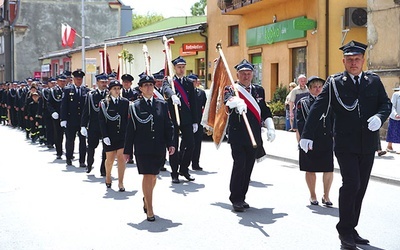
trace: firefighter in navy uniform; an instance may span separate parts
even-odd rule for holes
[[[18,124],[17,114],[15,106],[16,105],[15,101],[16,95],[17,81],[14,81],[10,86],[7,96],[7,108],[9,112],[10,120],[10,124],[15,128]]]
[[[198,114],[196,121],[198,125],[198,129],[196,133],[194,135],[195,139],[195,144],[192,159],[192,163],[191,163],[193,171],[194,170],[204,170],[200,167],[199,162],[201,150],[201,147],[203,135],[203,126],[201,125],[201,121],[203,112],[207,99],[205,92],[205,91],[199,88],[200,84],[199,80],[198,75],[194,74],[191,74],[187,76],[193,82],[195,89],[196,98],[197,104],[197,116]]]
[[[5,95],[4,94],[6,90],[5,89],[5,84],[1,82],[0,83],[0,124],[6,125],[6,111],[5,107],[4,100],[3,101]]]
[[[64,75],[58,75],[57,78],[57,85],[50,89],[50,94],[47,103],[48,112],[51,114],[54,133],[54,142],[56,150],[57,159],[61,159],[63,151],[62,146],[64,131],[61,126],[60,122],[61,104],[64,94],[64,89],[67,83],[66,76]]]
[[[99,119],[100,101],[103,100],[108,93],[107,86],[107,74],[100,74],[96,75],[96,79],[98,88],[95,90],[89,92],[86,98],[81,120],[81,134],[88,138],[87,153],[87,169],[86,173],[90,173],[92,169],[94,161],[95,150],[98,146],[99,142],[102,138],[101,132],[99,124]],[[106,154],[103,145],[102,147],[102,160],[100,166],[100,172],[101,176],[106,176],[105,164]]]
[[[47,87],[42,89],[42,97],[40,100],[39,107],[39,111],[38,111],[42,116],[42,127],[43,125],[46,140],[46,144],[48,148],[54,148],[54,131],[52,119],[51,114],[48,108],[48,101],[51,94],[51,89],[56,86],[56,82],[57,82],[56,78],[49,78],[48,82],[46,83]]]
[[[346,71],[330,76],[327,80],[321,93],[312,106],[301,137],[300,146],[305,152],[313,149],[313,140],[315,140],[314,128],[321,118],[325,116],[328,111],[332,111],[334,115],[334,151],[339,164],[342,177],[342,186],[339,191],[339,222],[336,227],[338,231],[342,246],[347,249],[358,249],[356,244],[369,244],[368,240],[361,237],[355,228],[358,224],[362,203],[367,187],[374,160],[374,155],[378,147],[378,138],[379,129],[388,117],[391,111],[391,102],[380,79],[376,74],[369,72],[363,72],[362,68],[365,60],[364,55],[367,45],[354,41],[352,41],[340,48],[343,52],[343,64]]]
[[[85,74],[82,70],[78,69],[72,73],[73,77],[73,84],[68,85],[64,89],[64,96],[62,100],[61,107],[61,115],[60,113],[61,120],[60,125],[65,128],[66,140],[66,165],[72,165],[75,138],[78,133],[79,140],[79,166],[86,168],[85,162],[86,148],[86,138],[80,133],[81,125],[81,120],[82,112],[87,94],[89,91],[89,89],[82,85]]]
[[[169,156],[172,171],[171,175],[173,183],[180,183],[178,175],[182,175],[189,181],[196,180],[189,173],[189,166],[191,161],[194,148],[194,133],[196,133],[198,129],[198,125],[196,122],[197,116],[197,110],[196,106],[197,104],[195,91],[192,82],[185,77],[186,61],[180,56],[172,61],[174,66],[175,74],[172,80],[174,83],[176,94],[172,91],[169,80],[164,81],[163,86],[163,90],[165,95],[168,100],[169,108],[174,125],[174,145],[175,149],[183,149],[181,150],[176,150],[173,155]],[[179,114],[175,114],[174,104],[179,105]],[[182,138],[181,143],[183,146],[179,147],[179,131],[181,132]],[[176,120],[176,115],[179,115],[180,121],[179,127]]]
[[[132,82],[134,79],[132,75],[128,74],[125,74],[121,76],[121,78],[123,87],[121,91],[122,92],[122,96],[132,102],[138,99],[137,91],[132,90],[131,85],[132,87]],[[132,164],[134,163],[133,158],[133,154],[130,154],[130,156],[126,163],[128,164]]]
[[[256,159],[262,159],[265,155],[261,133],[261,126],[267,127],[267,140],[272,142],[275,138],[275,130],[271,112],[265,101],[265,92],[262,86],[251,84],[254,72],[254,66],[246,60],[242,60],[235,68],[237,71],[238,82],[236,87],[240,96],[236,96],[231,86],[225,87],[224,100],[229,109],[228,128],[227,126],[228,139],[231,149],[233,161],[233,165],[230,182],[230,194],[229,198],[232,203],[234,211],[241,212],[250,207],[245,200],[249,185],[251,175],[254,165]],[[242,115],[247,117],[250,128],[254,136],[256,147],[253,146],[246,126]]]

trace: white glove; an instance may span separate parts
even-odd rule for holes
[[[59,120],[59,114],[57,112],[53,112],[51,115],[53,119],[57,120],[58,118]]]
[[[247,113],[247,106],[243,99],[238,99],[241,100],[237,103],[237,107],[236,108],[239,114],[242,115],[243,113]]]
[[[300,148],[306,153],[309,151],[307,150],[312,150],[313,146],[313,141],[308,139],[301,139],[299,143],[300,144]]]
[[[192,124],[193,128],[193,133],[196,133],[198,129],[198,124],[196,123],[194,123]]]
[[[367,120],[368,124],[368,129],[372,131],[376,131],[381,127],[382,123],[380,119],[375,115],[371,117]]]
[[[81,132],[81,135],[85,136],[83,137],[88,137],[88,135],[86,127],[81,127],[80,134]]]
[[[242,99],[236,96],[233,96],[233,97],[229,99],[226,103],[226,107],[227,106],[231,109],[233,109],[237,107],[239,102],[240,102],[240,100],[244,101]]]
[[[264,123],[264,126],[268,129],[267,134],[267,141],[273,142],[275,138],[276,134],[275,136],[275,129],[273,121],[273,119],[269,117],[269,118],[266,119]]]
[[[67,121],[61,121],[60,124],[60,126],[66,128],[67,126]]]
[[[105,145],[110,146],[111,144],[110,138],[109,137],[105,137],[104,139],[103,137],[103,141]]]
[[[178,105],[181,106],[181,102],[179,97],[176,95],[172,95],[171,98],[174,105]]]

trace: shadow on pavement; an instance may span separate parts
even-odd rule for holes
[[[120,200],[124,200],[129,199],[130,196],[134,196],[138,191],[137,190],[131,191],[120,192],[112,189],[113,188],[107,188],[105,195],[102,197],[108,199]],[[104,188],[106,188],[105,186]]]
[[[170,188],[171,188],[173,192],[180,194],[184,195],[185,197],[188,193],[199,192],[199,189],[202,189],[206,186],[203,184],[198,184],[194,182],[183,180],[181,177],[180,179],[180,183],[178,184],[171,184]]]
[[[369,245],[357,245],[358,249],[367,250],[384,250],[384,249]]]
[[[273,214],[273,208],[262,208],[258,209],[258,208],[251,207],[244,212],[234,212],[231,205],[226,203],[217,202],[210,205],[218,206],[224,209],[230,210],[234,213],[241,218],[239,223],[244,226],[251,227],[258,229],[264,236],[269,237],[268,233],[264,230],[262,225],[258,224],[272,224],[278,219],[288,215],[289,214],[283,213],[279,213]]]
[[[171,228],[177,227],[183,224],[181,223],[175,223],[170,220],[155,216],[156,217],[156,221],[154,222],[150,222],[146,220],[143,221],[137,224],[133,223],[127,223],[127,225],[139,230],[145,230],[149,232],[157,233],[164,232],[168,231]]]
[[[73,163],[73,165],[67,165],[64,163],[66,167],[67,168],[61,171],[65,172],[71,172],[82,173],[86,172],[86,168],[83,168],[79,167],[79,162],[74,162],[76,163]],[[75,164],[77,165],[75,166],[74,164]]]
[[[261,182],[255,181],[250,181],[249,186],[255,187],[258,188],[266,188],[274,185],[270,184],[265,184]]]
[[[334,207],[330,207],[315,205],[308,205],[307,207],[314,213],[320,215],[329,215],[335,217],[339,217],[339,212],[338,208]]]

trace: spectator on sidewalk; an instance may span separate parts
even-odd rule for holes
[[[286,131],[295,132],[295,131],[293,128],[294,121],[293,118],[290,118],[290,107],[289,103],[291,91],[296,87],[297,87],[297,84],[295,82],[291,82],[290,84],[289,82],[289,92],[287,96],[286,95],[285,103],[286,121]]]
[[[329,197],[329,194],[333,179],[333,169],[334,165],[333,154],[333,142],[331,113],[330,112],[322,119],[320,119],[314,128],[314,133],[315,137],[313,146],[314,150],[311,150],[306,153],[302,150],[299,151],[299,160],[300,170],[305,172],[305,178],[310,194],[309,200],[311,205],[319,205],[315,189],[316,187],[316,172],[323,172],[323,185],[324,193],[322,197],[322,203],[327,206],[331,206],[333,205]],[[303,132],[304,125],[308,116],[310,108],[317,98],[317,96],[321,93],[325,80],[317,76],[313,76],[308,79],[307,84],[309,91],[309,95],[301,99],[297,104],[297,122],[299,135]]]
[[[392,96],[391,100],[392,104],[392,110],[389,117],[389,118],[386,141],[388,142],[387,146],[386,151],[392,153],[396,153],[396,150],[394,150],[392,144],[395,143],[400,143],[400,92],[397,90],[400,90],[400,87],[399,87],[392,89],[395,91]]]

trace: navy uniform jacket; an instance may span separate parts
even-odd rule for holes
[[[60,116],[62,121],[67,121],[67,126],[80,126],[82,113],[84,106],[85,100],[89,89],[83,86],[80,87],[81,91],[81,95],[77,94],[77,90],[76,85],[72,84],[65,87],[64,90],[64,95],[61,104],[61,112]]]
[[[114,104],[111,97],[107,96],[106,98],[101,101],[100,109],[99,114],[99,121],[102,138],[110,137],[111,143],[114,141],[122,141],[125,139],[126,127],[128,119],[128,115],[129,101],[125,98],[119,98],[118,104]],[[113,117],[120,116],[120,118],[114,121],[107,119],[106,115]]]
[[[373,115],[377,115],[383,124],[390,114],[392,105],[390,100],[379,77],[375,74],[370,72],[363,72],[360,81],[360,86],[358,91],[353,81],[346,71],[338,74],[330,76],[324,86],[323,90],[312,107],[303,131],[302,138],[314,140],[315,136],[315,126],[318,122],[324,112],[325,114],[329,103],[329,98],[331,97],[330,107],[334,115],[334,150],[337,152],[358,153],[359,154],[372,153],[376,151],[378,147],[378,131],[373,132],[368,129],[368,124],[367,120]],[[352,111],[351,108],[358,98],[358,103]],[[338,96],[335,95],[334,85],[336,85]]]
[[[101,90],[93,90],[87,94],[81,119],[81,127],[85,127],[92,131],[99,131],[100,133],[99,119],[99,115],[98,115],[100,108],[100,103],[102,99],[104,99],[105,95],[103,96],[100,91]],[[109,91],[105,90],[105,94]]]
[[[185,77],[182,78],[182,86],[187,96],[190,107],[186,105],[183,98],[179,93],[175,85],[176,94],[180,99],[182,105],[178,107],[180,119],[180,125],[187,125],[195,123],[198,115],[196,105],[197,107],[196,95],[194,89],[193,83]],[[163,82],[163,90],[165,95],[168,100],[169,109],[171,113],[171,117],[173,121],[174,125],[176,125],[176,121],[175,110],[174,106],[172,103],[172,99],[170,98],[174,93],[171,88],[170,84],[167,80]],[[174,76],[172,80],[176,80],[176,76]]]
[[[47,88],[43,89],[42,88],[41,94],[42,98],[39,99],[39,101],[38,114],[44,117],[48,117],[47,118],[51,116],[51,112],[50,114],[47,107],[47,102],[50,96],[51,92],[51,90]]]
[[[133,101],[137,99],[138,97],[137,93],[130,88],[127,90],[123,88],[121,89],[122,95],[122,96],[130,101]]]
[[[163,100],[153,98],[152,107],[149,106],[144,99],[137,100],[133,103],[131,103],[129,108],[130,116],[128,123],[124,150],[124,154],[132,154],[133,145],[135,145],[134,150],[135,154],[146,154],[165,155],[166,148],[173,145],[173,125],[169,113],[167,103]],[[153,115],[153,120],[149,119],[149,121],[145,122],[150,115]],[[135,112],[132,112],[134,108]],[[138,120],[142,120],[142,123]]]
[[[333,151],[333,145],[332,122],[332,116],[330,111],[328,115],[325,119],[320,119],[317,124],[313,127],[315,138],[314,136],[313,149],[315,151]],[[299,134],[301,135],[306,121],[307,120],[310,108],[316,99],[310,93],[308,96],[301,98],[297,104],[297,115],[296,115]]]
[[[237,113],[235,108],[234,110],[230,110],[231,114],[229,116],[227,132],[228,130],[228,142],[233,144],[242,145],[252,145],[251,140],[244,122],[242,116]],[[261,112],[261,122],[265,121],[268,117],[272,118],[272,114],[269,107],[266,105],[265,98],[265,93],[263,87],[258,85],[252,85],[251,94],[257,102],[260,108]],[[249,109],[246,114],[250,126],[254,136],[256,142],[258,146],[262,146],[261,129],[261,124],[254,115]],[[233,89],[229,86],[225,88],[224,102],[226,103],[234,94]]]
[[[207,99],[206,95],[204,90],[197,88],[195,88],[196,99],[197,103],[196,107],[197,109],[197,114],[196,123],[200,124],[202,118],[203,110],[205,106]]]
[[[50,89],[49,97],[47,101],[47,107],[50,114],[50,115],[56,112],[60,115],[61,108],[61,104],[63,97],[63,89],[57,85],[57,86],[54,87]]]
[[[15,104],[16,93],[16,89],[12,88],[10,88],[7,94],[7,106],[11,106],[9,107],[14,108]]]

